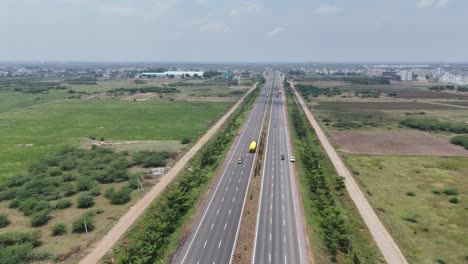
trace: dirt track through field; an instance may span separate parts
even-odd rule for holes
[[[313,127],[322,145],[333,164],[338,174],[345,178],[345,182],[346,188],[351,198],[355,204],[360,214],[377,244],[387,262],[392,264],[407,263],[407,262],[401,251],[376,214],[370,205],[368,201],[362,192],[349,171],[344,164],[334,148],[332,146],[313,115],[304,102],[302,98],[295,89],[293,83],[291,83],[293,90],[309,121]]]
[[[91,248],[91,251],[79,262],[83,264],[97,263],[112,247],[140,216],[151,203],[179,173],[183,169],[187,163],[216,133],[219,129],[243,101],[248,94],[253,91],[257,84],[255,84],[224,116],[205,134],[201,138],[161,179],[154,187],[132,206],[128,212],[120,218],[116,225],[99,241],[94,244]]]

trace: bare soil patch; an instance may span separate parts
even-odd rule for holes
[[[413,99],[430,99],[437,98],[456,99],[468,99],[468,96],[463,94],[452,93],[446,92],[424,91],[399,91],[398,90],[396,98]]]
[[[339,147],[343,151],[356,154],[398,155],[416,155],[439,156],[468,156],[468,151],[461,147],[450,144],[447,140],[433,136],[427,133],[419,132],[380,132],[334,131],[330,131],[334,141]]]

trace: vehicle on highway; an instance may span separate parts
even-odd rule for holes
[[[276,124],[274,124],[273,127],[276,127]]]
[[[285,155],[281,155],[281,160],[285,160]]]
[[[240,155],[237,162],[238,164],[242,164],[243,163],[243,159]]]
[[[252,141],[249,147],[249,152],[251,153],[255,153],[256,151],[257,145],[256,141]]]
[[[293,156],[291,156],[290,160],[291,162],[295,162],[295,157]]]

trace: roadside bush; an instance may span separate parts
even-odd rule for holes
[[[69,199],[61,199],[57,201],[53,207],[55,209],[65,209],[71,207],[72,203],[73,202]]]
[[[411,191],[410,192],[406,192],[406,195],[409,196],[416,196],[416,193]]]
[[[449,199],[449,202],[455,204],[459,203],[460,200],[459,197],[453,197]]]
[[[185,137],[181,139],[181,144],[188,144],[193,140],[189,137]]]
[[[6,227],[7,226],[11,223],[9,219],[8,220],[8,215],[5,213],[0,213],[0,228]]]
[[[170,153],[165,151],[161,152],[147,151],[141,151],[133,154],[133,159],[134,165],[141,165],[146,168],[151,167],[162,167],[167,165],[166,159],[170,158]]]
[[[75,233],[85,233],[87,227],[87,231],[90,232],[94,230],[95,229],[94,218],[93,216],[86,213],[85,213],[74,220],[72,224],[72,232]],[[86,222],[86,228],[85,225],[85,220]]]
[[[442,193],[438,190],[432,190],[432,193],[438,195]]]
[[[80,194],[77,199],[77,202],[78,208],[88,208],[93,206],[94,204],[94,196],[87,192]]]
[[[115,191],[114,187],[110,187],[112,188],[107,189],[104,195],[105,198],[110,199],[111,199],[112,195]]]
[[[458,195],[458,191],[454,188],[448,188],[444,190],[443,193],[447,195]]]
[[[116,205],[124,204],[130,201],[131,199],[131,194],[132,190],[128,187],[124,187],[118,191],[113,192],[110,196],[110,203]]]
[[[51,229],[53,237],[54,236],[59,236],[63,235],[67,233],[66,225],[63,223],[56,223]]]
[[[31,226],[33,227],[37,227],[41,226],[46,225],[51,218],[49,215],[50,211],[49,209],[45,209],[40,211],[39,211],[32,214],[31,221]]]

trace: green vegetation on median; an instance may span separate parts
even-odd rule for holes
[[[343,262],[356,263],[383,263],[383,259],[354,206],[347,195],[343,180],[334,170],[333,166],[324,153],[313,130],[297,104],[293,100],[291,90],[286,83],[286,91],[292,134],[296,154],[296,164],[298,171],[303,204],[313,253],[317,263]]]
[[[194,211],[193,208],[206,190],[206,185],[212,178],[224,154],[228,148],[241,124],[247,112],[251,107],[261,88],[259,87],[246,97],[244,101],[214,138],[189,163],[188,168],[179,175],[150,206],[142,217],[126,235],[123,243],[119,244],[112,253],[116,263],[156,263],[165,262],[176,246],[181,237],[179,233],[181,226],[189,220]]]

